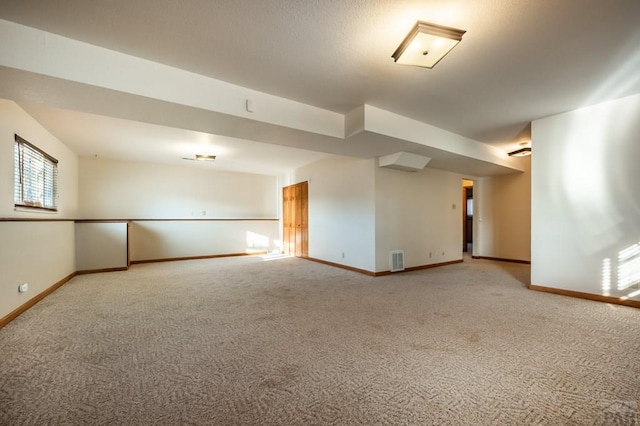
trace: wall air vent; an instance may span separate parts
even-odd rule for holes
[[[379,167],[382,167],[412,172],[418,171],[423,169],[431,159],[431,158],[407,152],[399,152],[387,155],[378,158],[378,163]]]
[[[390,252],[390,271],[393,272],[403,271],[405,269],[404,262],[404,250],[395,250]]]

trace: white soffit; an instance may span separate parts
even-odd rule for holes
[[[333,137],[344,137],[344,116],[338,113],[232,84],[184,70],[64,37],[8,21],[0,19],[0,65],[30,72],[118,91],[241,117]],[[246,102],[249,98],[256,107],[253,112],[246,111]]]
[[[432,158],[406,152],[399,152],[397,153],[391,154],[384,156],[378,158],[378,166],[381,167],[412,172],[422,170],[429,162]]]
[[[106,49],[0,19],[0,93],[15,92],[16,86],[7,77],[19,71],[18,80],[28,79],[25,74],[59,82],[71,82],[85,86],[82,91],[102,89],[167,104],[189,108],[191,112],[187,122],[166,123],[166,117],[148,117],[143,121],[225,136],[318,151],[328,154],[373,158],[397,150],[402,152],[413,151],[411,144],[417,149],[436,148],[453,161],[439,161],[440,168],[472,174],[466,164],[470,159],[493,164],[502,172],[522,171],[517,162],[495,148],[419,121],[364,104],[345,115],[244,88],[186,71]],[[218,118],[220,123],[203,128],[194,128],[192,115],[205,112]],[[40,99],[30,99],[34,94],[33,86],[27,85],[20,96],[8,98],[24,103],[47,103]],[[124,117],[120,112],[115,115],[120,118],[131,119],[140,112],[128,106]],[[82,106],[70,99],[67,104],[60,106],[67,110],[81,110]],[[245,109],[247,98],[255,101],[255,112],[249,113]],[[36,93],[35,97],[45,97],[52,91],[49,85]],[[251,139],[242,134],[258,128],[265,129]],[[384,137],[378,139],[383,146],[372,149],[372,135]],[[286,141],[282,133],[298,135]],[[53,102],[60,102],[60,96],[53,91]],[[115,96],[111,92],[106,98],[114,102]],[[119,111],[124,109],[114,103],[113,107]],[[440,154],[427,157],[439,160]]]

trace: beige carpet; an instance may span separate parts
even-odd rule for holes
[[[429,425],[489,425],[534,424],[561,425],[640,424],[640,310],[526,290],[529,266],[468,259],[462,264],[375,278],[295,258],[267,261],[256,257],[187,261],[133,266],[130,271],[79,276],[0,331],[0,425],[112,424],[117,425]]]

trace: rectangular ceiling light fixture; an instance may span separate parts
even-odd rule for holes
[[[466,31],[443,26],[422,21],[418,21],[397,49],[392,56],[395,62],[401,64],[423,67],[431,69],[452,49],[462,40],[462,36]]]

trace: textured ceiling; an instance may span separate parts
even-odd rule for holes
[[[196,0],[186,1],[164,0],[0,0],[0,18],[283,97],[344,114],[365,103],[443,128],[479,141],[502,147],[526,135],[529,121],[602,101],[640,92],[640,1],[630,0],[433,0],[429,1],[353,0],[292,1],[288,0]],[[466,30],[462,42],[433,70],[396,65],[390,56],[418,18]]]

